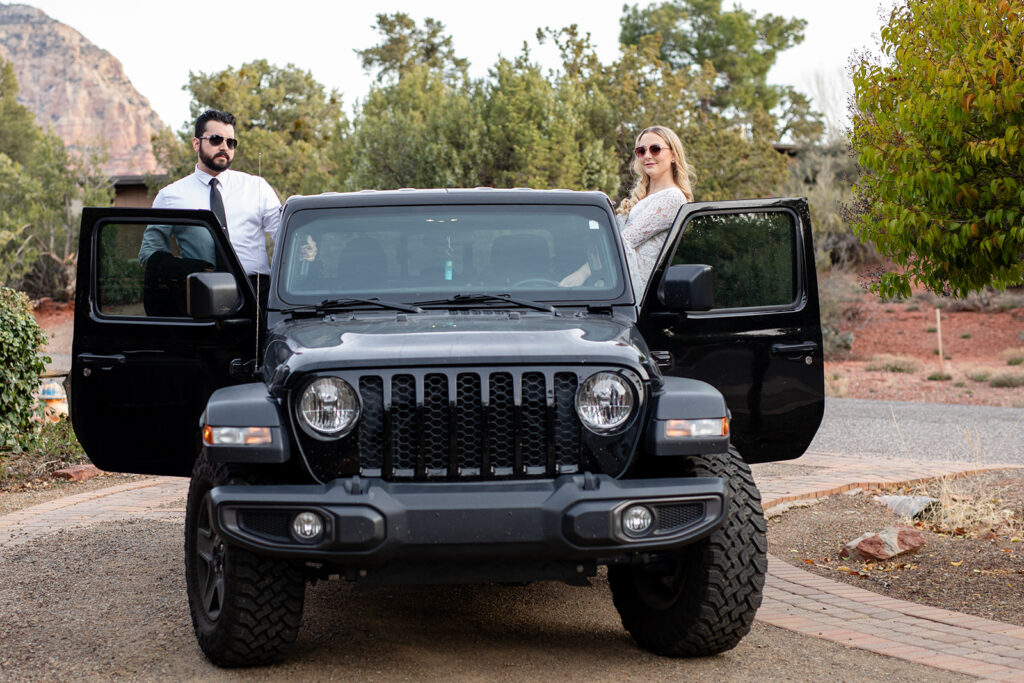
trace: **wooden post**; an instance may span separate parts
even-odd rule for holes
[[[942,343],[941,314],[941,308],[936,307],[935,311],[936,317],[936,331],[938,342],[938,351],[940,363],[940,374],[945,378],[944,359],[944,355]]]

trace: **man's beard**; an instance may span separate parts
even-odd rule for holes
[[[199,156],[201,161],[206,167],[219,172],[226,170],[230,167],[232,160],[224,153],[218,151],[211,155],[206,155],[200,149]]]

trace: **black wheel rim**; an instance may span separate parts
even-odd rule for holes
[[[649,607],[659,610],[664,610],[673,606],[679,598],[686,583],[683,559],[676,559],[667,566],[656,569],[642,569],[635,572],[634,581],[638,595]]]
[[[196,539],[196,551],[199,561],[197,565],[197,585],[202,607],[208,619],[214,621],[219,618],[223,604],[225,587],[224,574],[224,564],[225,546],[223,541],[213,528],[212,522],[213,506],[208,493],[203,500],[198,521]]]

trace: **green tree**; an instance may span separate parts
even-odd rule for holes
[[[864,173],[855,190],[856,231],[897,263],[899,270],[883,274],[875,289],[888,296],[909,296],[911,282],[960,297],[975,289],[1020,284],[1024,270],[1024,79],[1024,12],[1018,2],[969,0],[907,0],[893,10],[882,32],[882,56],[863,58],[853,70],[856,103],[852,141]]]
[[[71,153],[55,134],[39,130],[30,111],[16,102],[18,86],[10,63],[1,63],[0,68],[0,194],[4,199],[0,208],[0,283],[24,289],[34,296],[72,297],[74,289],[78,229],[82,205],[108,205],[114,196],[110,181],[100,168],[106,160],[105,151],[84,147],[82,152]]]
[[[452,85],[438,69],[421,64],[412,66],[395,82],[372,86],[354,122],[351,137],[343,140],[348,149],[358,151],[349,154],[351,166],[342,184],[350,189],[393,189],[401,187],[462,187],[480,185],[478,170],[485,132],[477,102],[467,88]],[[335,148],[336,155],[343,148],[340,143]]]
[[[236,116],[236,134],[240,141],[233,168],[250,173],[263,175],[283,198],[295,193],[310,194],[332,189],[333,167],[329,152],[332,137],[339,122],[344,120],[341,96],[335,91],[328,91],[307,72],[292,65],[277,67],[264,60],[254,60],[236,69],[231,67],[211,74],[190,73],[187,87],[191,94],[190,112],[193,120],[207,108],[230,112]],[[196,158],[191,143],[194,133],[193,123],[187,123],[177,135],[169,134],[154,139],[154,151],[162,165],[168,170],[168,183],[192,172]]]
[[[636,136],[645,127],[658,124],[675,130],[683,142],[689,163],[694,169],[695,180],[693,188],[697,201],[758,197],[771,195],[787,175],[786,159],[774,150],[771,143],[776,139],[772,122],[763,111],[751,114],[746,121],[738,121],[701,106],[712,94],[720,78],[708,61],[697,71],[677,69],[660,57],[661,36],[649,35],[642,38],[638,44],[623,46],[618,60],[603,68],[599,75],[601,89],[613,114],[603,133],[616,153],[620,182],[618,195],[624,194],[632,187],[633,179],[630,162]],[[602,135],[597,129],[590,133],[596,137]]]
[[[440,74],[447,83],[455,83],[468,79],[468,60],[456,56],[451,36],[446,34],[444,24],[432,18],[425,19],[423,27],[419,28],[410,16],[402,12],[390,14],[377,14],[375,29],[382,38],[382,42],[370,48],[354,51],[359,55],[364,70],[368,72],[376,71],[376,80],[393,82],[402,78],[419,66]]]
[[[697,75],[709,62],[717,75],[713,86],[701,100],[702,109],[730,116],[744,118],[760,110],[768,111],[779,136],[788,135],[797,140],[814,139],[822,134],[821,118],[811,109],[808,97],[790,87],[767,84],[767,76],[779,53],[803,41],[806,20],[786,18],[771,14],[759,16],[738,6],[728,11],[722,10],[722,0],[671,0],[643,8],[626,6],[620,21],[620,41],[625,45],[639,45],[644,37],[660,36],[659,58],[675,69]]]
[[[0,150],[12,160],[20,164],[24,164],[29,161],[40,133],[31,111],[17,101],[19,88],[16,76],[11,62],[0,59]]]
[[[39,181],[41,191],[40,200],[35,202],[29,215],[32,220],[31,232],[37,256],[30,270],[22,277],[21,286],[26,291],[69,299],[73,298],[76,280],[78,237],[82,206],[96,206],[111,205],[114,193],[110,179],[101,168],[108,158],[104,146],[81,146],[79,151],[71,152],[55,134],[48,132],[41,135],[28,168],[29,173]]]

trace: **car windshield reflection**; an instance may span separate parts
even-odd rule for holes
[[[310,305],[333,297],[380,298],[406,302],[452,298],[457,295],[498,294],[534,301],[608,300],[620,296],[625,288],[622,267],[608,214],[593,206],[419,206],[300,210],[293,217],[283,246],[278,294],[285,303]],[[590,270],[585,279],[572,276],[581,270]]]

